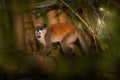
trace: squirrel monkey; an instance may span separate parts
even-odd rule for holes
[[[49,53],[52,47],[52,43],[54,43],[59,42],[62,50],[63,52],[63,53],[67,54],[71,54],[74,53],[76,48],[77,48],[75,44],[73,43],[78,39],[80,43],[82,48],[83,48],[83,50],[87,55],[89,48],[89,46],[87,41],[81,30],[79,28],[72,24],[64,23],[57,23],[55,24],[50,25],[45,28],[46,27],[38,27],[35,29],[35,33],[36,37],[44,47],[43,53],[46,55]],[[75,55],[77,55],[76,53]]]

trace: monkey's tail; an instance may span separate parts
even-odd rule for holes
[[[80,34],[77,34],[78,38],[79,41],[83,50],[87,56],[90,54],[90,46],[85,36],[82,32],[83,31],[79,31],[78,29],[78,33]]]

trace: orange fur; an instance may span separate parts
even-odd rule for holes
[[[60,39],[64,38],[62,37],[69,33],[72,32],[76,31],[76,29],[77,27],[71,24],[65,23],[59,23],[61,24],[57,23],[52,25],[51,25],[47,27],[47,30],[51,31],[53,33],[51,35],[53,39],[56,39],[56,37]]]

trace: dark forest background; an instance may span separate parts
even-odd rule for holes
[[[119,80],[120,72],[120,49],[119,51],[120,43],[120,36],[119,38],[120,30],[120,5],[119,7],[120,1],[118,0],[0,0],[0,80],[52,80],[56,79],[61,80],[63,79],[68,80]],[[59,55],[60,53],[58,50],[54,49],[49,56],[45,57],[41,57],[39,54],[41,54],[41,45],[36,39],[34,33],[35,28],[38,26],[45,26],[56,23],[61,23],[59,22],[71,23],[75,25],[81,29],[88,39],[88,40],[90,44],[91,52],[91,56],[87,57],[86,56],[78,57],[66,57]]]

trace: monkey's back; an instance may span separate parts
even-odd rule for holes
[[[77,27],[71,24],[65,23],[57,23],[52,25],[51,25],[47,27],[47,31],[49,35],[50,32],[51,36],[50,34],[52,42],[56,42],[61,41],[64,37],[78,29]]]

